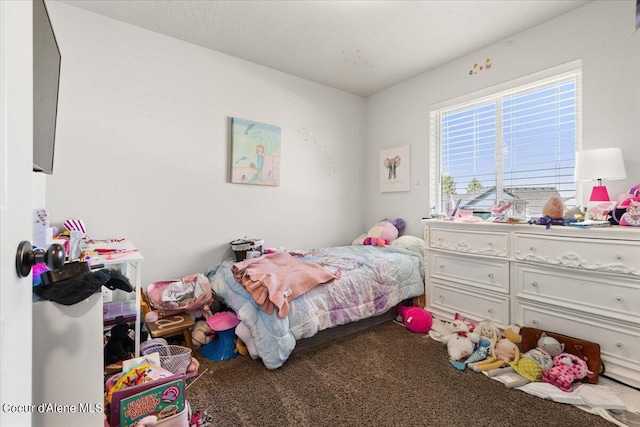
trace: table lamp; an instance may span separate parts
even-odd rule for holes
[[[575,176],[574,174],[575,181],[597,181],[597,185],[593,187],[589,200],[593,202],[611,201],[606,186],[602,185],[602,180],[618,180],[626,178],[626,172],[622,152],[620,148],[603,148],[601,149],[584,150],[576,152]]]

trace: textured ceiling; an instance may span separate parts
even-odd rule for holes
[[[571,0],[411,1],[220,1],[186,0],[61,0],[65,3],[137,26],[202,46],[278,70],[365,97],[572,10],[583,6],[591,0]]]

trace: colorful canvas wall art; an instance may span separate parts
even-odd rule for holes
[[[232,149],[231,182],[236,183],[275,186],[279,186],[280,180],[281,128],[276,126],[239,118],[232,118]]]
[[[383,192],[406,191],[410,191],[410,145],[396,147],[389,149],[381,150],[379,157],[380,191]]]

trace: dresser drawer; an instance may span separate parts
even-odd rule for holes
[[[514,259],[525,261],[565,267],[631,275],[640,275],[640,246],[637,242],[573,238],[523,234],[516,234],[514,238]]]
[[[640,328],[620,324],[573,312],[536,305],[532,305],[524,301],[516,301],[516,322],[540,329],[594,342],[599,344],[601,348],[601,358],[603,359],[606,371],[606,375],[636,387],[640,386],[640,373],[637,368],[640,363]]]
[[[462,255],[458,255],[442,252],[434,252],[432,251],[430,255],[430,277],[447,280],[506,294],[509,294],[509,263],[507,260],[479,257],[473,257]]]
[[[441,249],[463,253],[493,256],[504,257],[509,257],[509,233],[485,232],[463,230],[441,229],[432,228],[429,232],[429,247],[433,249]]]
[[[429,309],[435,313],[452,319],[457,312],[465,316],[478,321],[487,320],[491,320],[498,326],[505,329],[509,324],[510,305],[508,296],[496,296],[479,293],[469,289],[455,287],[445,282],[435,282],[431,281],[429,288]]]
[[[517,297],[550,304],[555,304],[581,311],[585,311],[605,317],[611,317],[619,321],[623,321],[640,325],[640,281],[598,273],[586,273],[555,268],[543,267],[516,263],[513,267],[514,271],[515,291]]]

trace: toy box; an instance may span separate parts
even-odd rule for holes
[[[114,392],[111,403],[110,414],[110,427],[132,427],[141,419],[149,415],[156,415],[159,421],[183,412],[185,408],[184,392],[185,388],[185,376],[180,374],[171,376]]]

